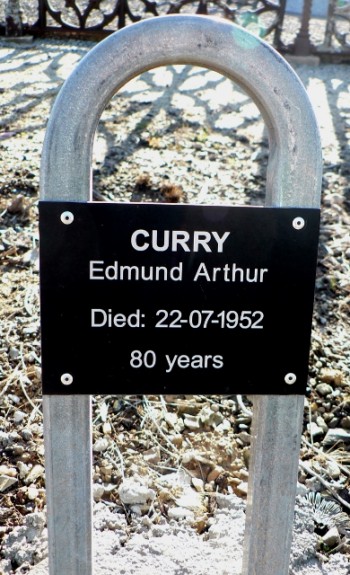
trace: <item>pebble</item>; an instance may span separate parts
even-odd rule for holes
[[[209,473],[207,477],[207,482],[215,481],[223,472],[225,470],[221,467],[217,466],[215,466]]]
[[[166,423],[170,429],[174,429],[178,421],[178,417],[176,413],[171,412],[167,412],[164,417],[164,419]]]
[[[231,428],[231,424],[229,420],[227,419],[223,419],[222,423],[221,423],[216,427],[216,431],[222,433],[223,433],[230,430]]]
[[[350,430],[348,430],[340,428],[332,428],[334,429],[329,429],[326,435],[323,440],[323,444],[326,445],[332,445],[338,442],[350,443]]]
[[[251,437],[249,433],[246,431],[242,431],[238,434],[237,435],[237,439],[240,443],[240,444],[245,446],[250,445],[251,441]]]
[[[22,411],[19,410],[14,413],[14,418],[13,416],[14,423],[18,424],[21,423],[26,416],[26,415],[27,414]]]
[[[22,438],[26,441],[31,441],[33,438],[33,434],[31,430],[26,428],[22,430],[21,433]]]
[[[322,429],[323,433],[326,433],[328,431],[328,427],[323,417],[319,416],[316,419],[316,424]]]
[[[101,500],[103,496],[105,491],[104,486],[98,483],[94,483],[93,486],[93,498],[96,502]]]
[[[104,435],[108,435],[111,434],[112,430],[112,427],[110,423],[109,422],[105,422],[104,424],[103,422],[103,433]]]
[[[124,479],[118,490],[119,496],[123,504],[132,505],[144,504],[148,502],[153,501],[156,495],[155,491],[149,488],[149,487],[138,482],[133,479]]]
[[[339,426],[340,422],[339,418],[335,417],[331,417],[331,418],[328,422],[328,427],[331,428],[335,428]],[[330,415],[332,415],[331,413]]]
[[[196,491],[199,492],[203,492],[204,490],[204,482],[203,480],[199,478],[193,477],[192,480],[192,484]]]
[[[43,466],[39,464],[37,464],[33,466],[33,467],[30,471],[25,480],[25,484],[28,485],[35,482],[37,479],[44,476],[45,470]]]
[[[0,475],[0,493],[2,493],[4,492],[15,484],[17,483],[17,479],[14,477],[13,477],[6,475]]]
[[[170,438],[171,443],[177,447],[181,447],[183,443],[183,436],[180,434],[176,434]]]
[[[326,467],[326,471],[327,475],[331,477],[333,479],[337,479],[340,477],[341,473],[341,472],[340,468],[336,462],[337,461],[330,460],[329,462],[328,460]]]
[[[18,433],[14,431],[8,435],[9,441],[11,443],[16,443],[20,441],[20,437]]]
[[[200,421],[198,416],[196,416],[188,414],[184,414],[184,426],[193,431],[201,429],[200,428]]]
[[[328,368],[323,368],[319,376],[320,381],[321,381],[328,384],[332,384],[336,386],[342,386],[344,379],[343,373],[341,370]]]
[[[17,464],[17,465],[19,472],[19,476],[22,480],[23,479],[28,475],[30,469],[28,465],[23,462],[19,460]]]
[[[330,384],[325,383],[321,383],[317,385],[316,386],[316,390],[318,394],[324,397],[333,393],[333,389]]]
[[[333,526],[322,538],[323,543],[328,547],[332,548],[336,546],[340,543],[340,535],[336,526]]]
[[[0,445],[5,446],[9,443],[9,434],[0,430]]]
[[[96,452],[103,452],[107,450],[109,446],[109,441],[107,437],[101,437],[96,440],[93,446],[93,451]]]
[[[245,496],[247,496],[248,492],[248,483],[246,482],[242,482],[235,487],[235,492],[240,495]]]
[[[189,509],[182,507],[173,507],[168,510],[168,515],[169,519],[182,520],[186,520],[190,523],[194,521],[194,512]]]
[[[10,359],[15,360],[19,358],[21,354],[20,350],[18,348],[14,347],[10,347],[9,354]]]
[[[308,492],[308,490],[306,486],[299,482],[297,484],[297,495],[301,496],[305,496]]]
[[[33,501],[37,499],[39,494],[39,490],[34,486],[30,486],[27,490],[27,498],[31,501]]]
[[[320,428],[318,424],[313,421],[310,423],[308,423],[306,427],[309,433],[310,437],[312,437],[312,439],[318,439],[321,437],[323,437],[325,432],[323,430],[321,426]]]
[[[342,428],[346,429],[350,429],[350,416],[346,416],[342,418],[340,423]]]
[[[143,453],[143,456],[146,462],[149,463],[155,464],[159,463],[161,458],[160,453],[160,451],[158,447],[152,447],[152,448],[148,450]]]
[[[205,507],[203,504],[203,496],[199,492],[195,491],[190,487],[186,489],[185,488],[181,496],[176,498],[176,503],[178,507],[192,510],[194,512],[205,512]]]
[[[224,418],[222,414],[218,410],[219,405],[215,404],[212,406],[207,406],[203,407],[199,415],[200,421],[201,419],[202,424],[210,426],[215,427],[221,424]]]
[[[2,475],[6,475],[10,477],[15,477],[17,476],[17,472],[15,468],[11,467],[9,467],[6,465],[0,465],[0,474]]]

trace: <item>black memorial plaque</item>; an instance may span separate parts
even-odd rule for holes
[[[319,226],[319,209],[146,204],[40,202],[40,252],[43,393],[48,394],[213,394],[303,394],[306,388]]]

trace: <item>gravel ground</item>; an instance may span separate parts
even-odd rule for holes
[[[248,476],[251,412],[247,398],[221,396],[151,397],[94,397],[94,496],[96,503],[96,538],[109,567],[97,559],[100,573],[109,573],[116,549],[125,574],[154,572],[154,561],[162,557],[164,573],[207,573],[208,563],[223,574],[239,569],[239,553]],[[37,207],[40,156],[45,127],[52,102],[64,79],[93,43],[39,40],[21,47],[3,43],[0,47],[0,319],[0,534],[1,540],[0,573],[23,573],[46,557],[44,463],[40,387],[40,336],[38,293],[38,252]],[[108,104],[98,128],[94,153],[94,191],[96,200],[172,201],[206,203],[263,204],[268,147],[265,130],[256,107],[240,89],[213,72],[186,67],[172,67],[153,71],[132,82]],[[319,121],[325,164],[323,186],[321,233],[309,381],[305,401],[305,418],[299,480],[304,499],[296,517],[296,541],[292,558],[293,574],[348,574],[349,488],[350,397],[349,392],[350,353],[349,322],[350,275],[349,192],[350,155],[349,151],[350,101],[347,66],[295,66],[308,91]],[[184,562],[169,558],[175,535],[193,550]],[[237,544],[225,563],[219,563],[216,547],[230,546],[229,535],[237,534]],[[132,490],[137,497],[131,502],[129,478],[133,478]],[[333,499],[340,508],[331,508],[325,499]],[[32,572],[45,572],[45,563]],[[198,547],[206,564],[199,563]],[[297,534],[303,534],[303,545]]]

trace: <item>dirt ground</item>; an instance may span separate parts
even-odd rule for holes
[[[0,536],[2,543],[0,573],[24,572],[45,555],[45,551],[25,557],[3,551],[10,547],[10,535],[34,514],[45,510],[44,456],[41,405],[41,374],[38,255],[38,205],[40,158],[45,128],[52,103],[64,79],[93,43],[86,42],[38,40],[20,46],[9,43],[0,45],[0,469]],[[170,67],[149,72],[126,87],[108,106],[99,123],[94,152],[94,197],[98,200],[263,204],[268,145],[265,130],[256,106],[240,89],[213,72],[186,67]],[[313,66],[297,64],[296,69],[308,91],[320,125],[324,159],[322,216],[309,379],[305,400],[305,416],[299,480],[306,493],[319,494],[320,500],[313,499],[315,509],[325,497],[339,504],[336,514],[326,510],[321,522],[316,520],[317,550],[325,560],[336,550],[348,557],[350,497],[349,486],[350,399],[349,390],[350,351],[349,322],[350,278],[350,187],[350,98],[347,66]],[[154,491],[152,512],[159,517],[176,517],[176,509],[186,509],[186,503],[172,487],[160,486],[159,478],[172,471],[182,469],[190,476],[192,495],[201,494],[200,503],[190,508],[190,524],[199,534],[205,533],[215,509],[213,493],[234,494],[243,500],[246,496],[249,461],[251,403],[243,396],[180,396],[94,397],[94,497],[97,502],[106,502],[129,520],[133,513],[119,491],[124,478],[137,477]],[[333,527],[339,533],[331,542],[325,537]]]

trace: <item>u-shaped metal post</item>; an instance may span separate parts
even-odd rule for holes
[[[89,201],[92,197],[91,160],[94,135],[101,114],[113,95],[128,81],[145,71],[160,66],[174,64],[196,65],[217,71],[240,85],[255,102],[264,118],[268,131],[270,151],[266,191],[266,206],[305,207],[319,207],[321,182],[321,151],[319,135],[313,112],[304,88],[292,69],[268,44],[233,24],[203,16],[176,16],[158,17],[133,25],[113,34],[89,52],[64,84],[52,110],[43,150],[41,172],[41,200]],[[290,549],[304,398],[300,396],[254,396],[253,438],[243,565],[243,575],[287,575]],[[45,396],[44,401],[44,427],[46,451],[47,491],[50,556],[50,575],[92,575],[91,498],[91,420],[89,396]]]

